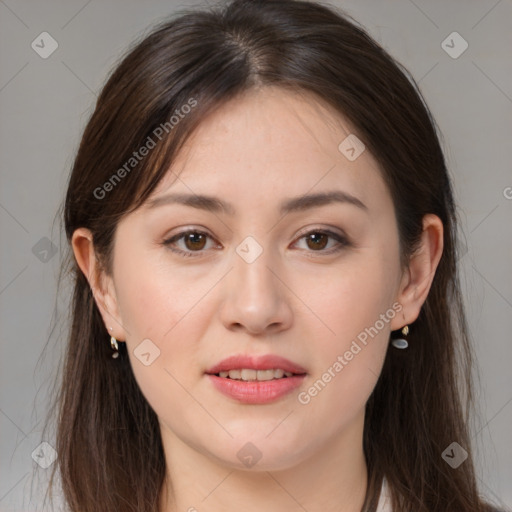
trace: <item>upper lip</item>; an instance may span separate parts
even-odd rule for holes
[[[237,369],[251,369],[258,370],[279,369],[296,374],[307,374],[306,370],[299,365],[285,358],[276,355],[268,354],[269,355],[260,356],[238,355],[231,356],[221,361],[207,370],[206,371],[207,374],[219,374],[217,373]]]

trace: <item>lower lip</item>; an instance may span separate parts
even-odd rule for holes
[[[223,394],[240,402],[248,404],[265,404],[275,401],[293,391],[301,385],[306,375],[296,375],[289,377],[267,381],[245,381],[230,379],[208,374],[208,376],[215,387]]]

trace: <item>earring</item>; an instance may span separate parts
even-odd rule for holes
[[[112,358],[114,358],[114,359],[119,357],[118,346],[118,345],[117,341],[115,337],[111,336],[110,340],[111,346],[111,347],[114,351],[113,355],[112,353]],[[111,332],[112,331],[112,327],[110,327]]]
[[[397,338],[392,340],[392,344],[395,348],[400,349],[406,349],[408,346],[408,341],[404,338]],[[401,331],[403,336],[407,335],[409,331],[409,327],[407,325],[403,327]]]

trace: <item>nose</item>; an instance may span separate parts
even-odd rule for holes
[[[252,335],[276,333],[289,328],[293,320],[290,298],[293,295],[285,284],[286,280],[277,261],[269,252],[264,250],[255,261],[248,262],[237,254],[234,255],[233,268],[226,277],[223,284],[224,288],[223,292],[224,300],[220,309],[220,319],[228,330],[245,331]]]

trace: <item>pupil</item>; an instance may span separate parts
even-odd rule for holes
[[[204,236],[202,234],[196,233],[190,233],[187,238],[187,242],[191,243],[192,245],[191,249],[192,248],[199,249],[203,248],[204,244]],[[194,244],[198,243],[197,239],[202,237],[203,239],[202,241],[203,243],[202,245],[200,240],[199,242],[199,247],[198,247]]]
[[[309,242],[313,242],[315,244],[314,247],[319,248],[324,248],[326,244],[326,235],[321,233],[313,233],[315,234],[311,234],[308,240]],[[319,237],[322,238],[323,236],[323,242],[325,243],[318,243],[319,241]]]

